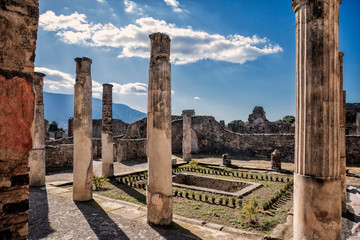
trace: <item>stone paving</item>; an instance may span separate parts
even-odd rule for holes
[[[152,227],[146,223],[146,208],[141,206],[119,200],[110,199],[94,193],[94,200],[85,203],[73,202],[72,197],[72,186],[59,186],[60,184],[72,182],[72,170],[49,173],[46,177],[47,185],[43,188],[31,188],[29,200],[30,205],[29,216],[29,239],[241,239],[263,239],[263,235],[251,233],[229,228],[215,224],[203,222],[174,215],[174,223],[168,228]],[[347,213],[343,215],[343,239],[355,240],[360,238],[360,167],[348,167],[349,172],[347,178],[348,187],[347,191],[348,196]],[[256,171],[260,169],[271,171],[271,161],[259,160],[250,160],[232,159],[232,164]],[[114,169],[115,175],[126,174],[132,172],[147,170],[147,165],[145,161],[131,163],[114,163]],[[287,222],[276,227],[270,239],[292,239],[292,215],[290,214]],[[222,160],[220,157],[208,157],[192,156],[200,162],[211,164],[221,164]],[[101,160],[94,160],[94,174],[101,176]],[[289,171],[293,170],[293,163],[282,163],[282,168]],[[178,158],[178,163],[184,163]]]

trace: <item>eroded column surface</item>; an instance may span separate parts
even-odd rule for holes
[[[74,152],[73,175],[73,199],[76,201],[87,201],[92,199],[92,177],[93,173],[92,154],[92,91],[91,68],[92,59],[84,57],[82,58],[75,58],[76,66],[76,77],[74,89],[75,92],[74,97],[74,106],[73,129]]]
[[[34,75],[33,85],[33,89],[35,94],[34,117],[32,132],[32,149],[29,153],[29,162],[30,172],[29,177],[30,181],[29,186],[45,186],[45,131],[44,114],[43,91],[43,82],[45,75],[41,73],[35,72]]]
[[[193,110],[184,110],[182,111],[183,123],[183,136],[182,147],[183,161],[189,162],[191,159],[191,117],[195,115],[195,111]]]
[[[107,177],[114,175],[113,156],[113,143],[112,108],[112,89],[113,85],[109,84],[103,84],[102,117],[102,136],[101,134],[102,142],[102,175]]]
[[[339,100],[339,123],[340,127],[339,134],[339,145],[340,158],[340,162],[341,190],[341,199],[342,213],[346,212],[346,91],[343,91],[343,58],[344,54],[343,52],[339,52],[339,78],[340,84],[339,91],[340,89],[339,95],[340,93]]]
[[[34,94],[32,83],[34,76],[34,65],[37,34],[39,13],[38,4],[38,0],[28,0],[24,1],[1,1],[0,8],[0,239],[25,239],[28,232],[28,214],[29,204],[28,200],[29,192],[29,171],[28,162],[29,152],[32,148],[32,126],[34,118]]]
[[[356,135],[360,135],[360,113],[357,113],[356,122]]]
[[[167,35],[160,33],[155,33],[150,35],[151,47],[151,53],[149,67],[148,100],[147,131],[147,144],[148,166],[147,205],[147,220],[149,224],[166,225],[172,223],[172,211],[173,207],[172,186],[171,145],[171,69],[169,57],[170,57],[170,39]]]
[[[296,16],[296,51],[297,55],[296,68],[296,117],[294,191],[294,239],[341,239],[341,190],[340,170],[339,133],[339,69],[338,46],[339,0],[293,0],[292,7]]]

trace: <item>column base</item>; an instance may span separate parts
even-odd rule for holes
[[[183,161],[188,162],[190,162],[192,158],[191,152],[190,154],[183,154]]]
[[[114,175],[114,165],[113,163],[109,163],[103,162],[102,165],[102,176],[107,177],[115,176]]]
[[[173,201],[173,196],[167,196],[161,193],[155,192],[151,192],[151,190],[149,190],[149,185],[147,185],[147,194],[146,198],[147,204],[147,222],[150,224],[163,226],[164,225],[168,225],[172,223]]]
[[[29,151],[29,165],[30,169],[29,174],[29,186],[36,187],[40,187],[45,186],[45,150],[44,148],[42,149],[33,149]]]
[[[341,182],[340,178],[334,179],[321,179],[310,176],[306,176],[297,174],[294,174],[294,240],[331,239],[342,239],[341,210]]]

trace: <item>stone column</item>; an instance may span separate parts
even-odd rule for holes
[[[74,106],[73,129],[74,154],[73,173],[73,201],[87,201],[92,199],[92,177],[93,173],[92,154],[92,91],[91,68],[92,59],[84,57],[82,58],[75,58],[76,66],[76,79],[74,89]]]
[[[33,89],[35,94],[34,115],[34,119],[32,131],[32,149],[29,154],[29,162],[30,172],[29,177],[30,181],[29,185],[37,187],[45,185],[45,131],[44,114],[43,91],[43,80],[46,75],[41,73],[35,72],[34,74]]]
[[[173,198],[172,193],[172,172],[171,157],[172,153],[171,144],[171,67],[169,58],[170,56],[170,39],[167,35],[160,33],[154,33],[149,36],[151,41],[151,53],[149,67],[148,100],[147,131],[148,178],[147,193],[147,219],[148,223],[158,225],[169,225],[172,221]]]
[[[356,119],[356,135],[360,135],[360,114],[358,111]]]
[[[339,141],[339,69],[338,46],[339,0],[293,0],[292,7],[296,16],[296,116],[295,149],[294,196],[294,239],[342,239],[341,212],[341,195],[340,164]]]
[[[73,137],[73,117],[70,117],[68,120],[68,137]]]
[[[225,128],[225,121],[224,120],[220,120],[220,125]]]
[[[282,156],[280,151],[276,149],[270,154],[271,158],[271,169],[276,170],[281,170],[281,164]]]
[[[340,121],[339,122],[340,126],[339,137],[339,143],[340,161],[341,167],[340,171],[341,175],[341,199],[342,213],[346,212],[346,93],[343,89],[343,58],[344,54],[343,52],[339,52],[339,79],[340,85],[339,90],[339,117]]]
[[[184,110],[182,111],[183,123],[183,134],[182,149],[183,161],[189,162],[191,159],[191,117],[195,115],[195,111],[193,110]]]
[[[114,175],[113,156],[113,137],[112,114],[112,89],[113,85],[109,84],[103,84],[102,117],[102,132],[101,136],[102,140],[102,175],[108,177]]]
[[[34,66],[38,24],[39,15],[38,0],[29,0],[25,1],[1,1],[0,6],[0,217],[0,239],[25,239],[28,232],[28,214],[29,204],[28,200],[29,192],[29,171],[28,162],[29,152],[32,148],[32,126],[34,118],[34,104],[35,98],[32,84],[34,76]]]

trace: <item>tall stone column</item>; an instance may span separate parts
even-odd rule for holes
[[[360,135],[360,114],[358,111],[356,119],[356,135]]]
[[[339,140],[340,163],[341,165],[340,169],[341,179],[341,199],[342,213],[346,212],[346,93],[343,89],[343,58],[344,54],[343,52],[339,52],[339,79],[340,83],[339,92],[340,95],[339,100],[339,116],[340,120],[339,125],[340,123]]]
[[[183,123],[183,136],[182,147],[183,161],[189,162],[191,159],[191,117],[195,115],[195,111],[193,110],[184,110],[182,111]]]
[[[32,126],[34,118],[34,104],[35,98],[32,84],[34,77],[34,66],[38,24],[39,15],[38,0],[28,0],[26,1],[1,1],[0,8],[0,217],[0,239],[25,239],[28,232],[28,214],[29,204],[28,200],[29,192],[29,169],[28,164],[29,152],[32,148]]]
[[[92,154],[92,90],[91,67],[92,60],[88,58],[85,57],[81,58],[75,58],[76,66],[76,79],[74,89],[75,92],[74,97],[74,106],[73,129],[74,154],[73,173],[73,200],[78,201],[87,201],[92,199],[92,177],[93,173]]]
[[[103,84],[102,115],[102,133],[101,137],[102,139],[102,175],[108,177],[114,175],[113,156],[113,137],[112,114],[112,89],[113,85],[109,84]]]
[[[38,187],[39,186],[45,186],[45,131],[44,114],[43,91],[43,80],[46,75],[41,73],[35,72],[34,74],[33,89],[35,93],[34,116],[33,126],[32,131],[32,149],[29,153],[29,162],[30,172],[29,177],[30,181],[29,185]]]
[[[148,223],[158,225],[169,225],[172,221],[173,198],[172,193],[172,170],[171,157],[172,153],[171,142],[171,67],[169,58],[170,56],[170,38],[166,34],[158,33],[154,33],[149,36],[151,41],[151,53],[149,67],[148,100],[147,131],[148,178],[147,193],[147,219]]]
[[[70,117],[68,120],[68,137],[73,137],[73,117]]]
[[[296,16],[296,115],[294,191],[294,239],[342,239],[341,212],[341,190],[340,170],[339,133],[339,73],[338,40],[339,6],[341,0],[293,0],[292,7]]]

